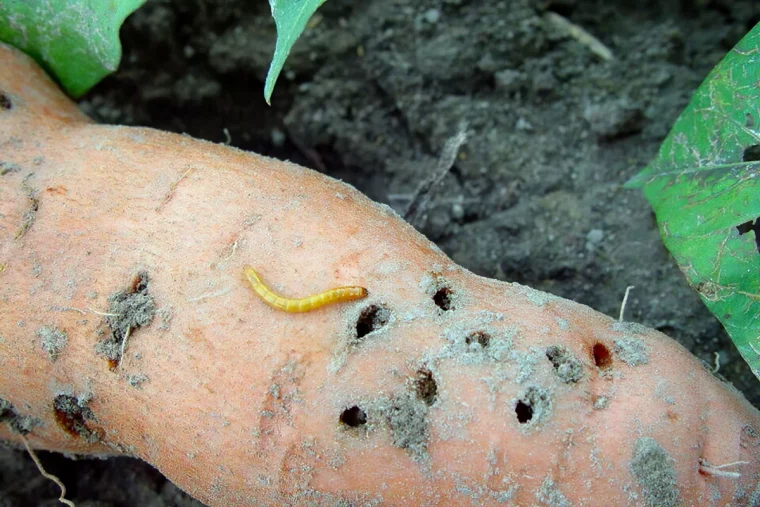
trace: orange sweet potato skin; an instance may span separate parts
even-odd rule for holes
[[[614,321],[586,307],[517,285],[484,279],[461,269],[386,207],[375,204],[350,187],[303,168],[230,148],[149,129],[92,125],[28,59],[0,45],[0,90],[12,107],[0,110],[1,161],[10,169],[0,179],[0,397],[13,405],[16,415],[36,418],[27,437],[34,447],[80,453],[134,455],[149,461],[190,494],[211,505],[374,505],[757,505],[760,500],[760,414],[736,392],[717,380],[677,343],[655,331]],[[129,290],[140,272],[158,310],[148,326],[131,329],[126,354],[115,368],[95,348],[112,330],[107,322],[112,294]],[[249,263],[279,292],[299,297],[347,284],[367,287],[368,298],[301,314],[280,313],[256,299],[241,271]],[[76,429],[53,401],[62,395],[82,400],[88,411]],[[374,304],[388,321],[360,339],[355,330],[363,311]],[[54,360],[42,343],[42,328],[60,330],[68,337]],[[352,428],[341,415],[351,406],[363,410],[367,421]],[[451,308],[442,311],[433,295],[443,286],[450,290]],[[700,463],[716,466],[736,462],[729,476],[705,472]],[[557,368],[549,358],[556,347],[563,348],[565,361]],[[19,436],[2,424],[0,438],[18,442]]]

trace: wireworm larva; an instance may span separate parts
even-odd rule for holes
[[[252,267],[248,265],[244,265],[244,272],[253,289],[260,298],[271,307],[291,313],[299,313],[311,311],[319,308],[328,304],[359,299],[366,297],[368,293],[367,288],[352,286],[335,288],[318,294],[298,299],[292,299],[286,298],[274,292],[266,286]]]

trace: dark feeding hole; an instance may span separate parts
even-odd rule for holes
[[[741,236],[750,232],[754,232],[755,237],[755,241],[756,247],[760,254],[760,216],[754,222],[750,220],[750,221],[741,224],[736,227],[740,236]]]
[[[753,145],[745,148],[743,155],[743,162],[749,162],[760,161],[760,145]]]
[[[72,396],[66,395],[59,395],[54,398],[53,405],[55,420],[59,427],[71,436],[78,437],[83,437],[90,441],[93,433],[86,424],[86,420],[95,419],[92,411],[84,404]]]
[[[608,347],[601,343],[596,343],[592,349],[592,354],[594,363],[598,368],[603,369],[609,369],[612,365],[612,356],[610,351]]]
[[[131,285],[131,292],[133,293],[146,292],[148,287],[149,278],[146,272],[140,271],[133,279]]]
[[[438,391],[436,382],[431,371],[425,367],[417,371],[417,375],[415,381],[415,389],[417,398],[423,401],[428,406],[432,405],[436,400]]]
[[[490,343],[491,337],[488,333],[481,331],[477,331],[468,335],[465,339],[466,344],[469,345],[476,343],[480,345],[483,349],[487,348]]]
[[[376,305],[370,305],[362,311],[357,321],[356,328],[356,337],[360,339],[369,334],[380,329],[389,323],[390,315],[390,311],[386,308]]]
[[[530,404],[529,404],[521,400],[516,404],[515,411],[519,423],[524,424],[530,422],[533,417],[533,410]]]
[[[745,113],[745,126],[750,129],[754,128],[755,124],[753,116],[749,113]]]
[[[367,415],[362,409],[357,406],[353,406],[346,409],[341,413],[340,418],[340,422],[345,425],[351,427],[358,427],[366,424],[367,420]]]
[[[0,92],[0,109],[5,110],[10,110],[14,107],[11,101],[4,93]]]
[[[452,290],[447,287],[442,287],[437,290],[433,297],[433,300],[436,306],[442,310],[447,311],[453,309],[451,298],[453,293]]]

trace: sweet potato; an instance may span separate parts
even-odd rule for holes
[[[27,58],[4,46],[0,50],[0,140],[3,144],[0,186],[0,398],[1,438],[18,444],[24,437],[36,448],[92,455],[127,454],[149,461],[190,494],[212,505],[760,505],[760,415],[738,392],[717,379],[675,341],[636,324],[617,322],[586,307],[523,286],[480,278],[459,267],[387,207],[372,202],[351,187],[304,168],[222,146],[149,129],[94,125]],[[267,306],[254,294],[242,270],[250,263],[275,292],[298,298],[348,284],[367,288],[369,296],[303,313],[287,313]]]

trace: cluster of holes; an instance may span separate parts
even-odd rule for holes
[[[4,93],[0,92],[0,109],[5,110],[11,110],[13,106],[11,101],[10,100]]]
[[[352,427],[358,427],[366,424],[367,420],[367,415],[360,407],[356,406],[352,406],[352,407],[345,409],[341,414],[339,419],[341,423],[347,426]]]
[[[387,325],[390,319],[390,311],[385,307],[377,305],[370,305],[363,310],[359,316],[356,325],[356,338],[360,339],[373,332],[378,330]]]
[[[433,405],[437,398],[438,390],[437,383],[433,377],[432,372],[426,368],[422,368],[417,371],[412,383],[412,387],[414,391],[414,396],[428,406]],[[357,404],[343,410],[338,419],[341,424],[351,428],[356,428],[365,425],[368,420],[367,413],[361,408]]]
[[[613,360],[611,352],[608,347],[601,343],[596,343],[592,348],[592,355],[594,363],[598,368],[602,370],[606,370],[612,367]]]

